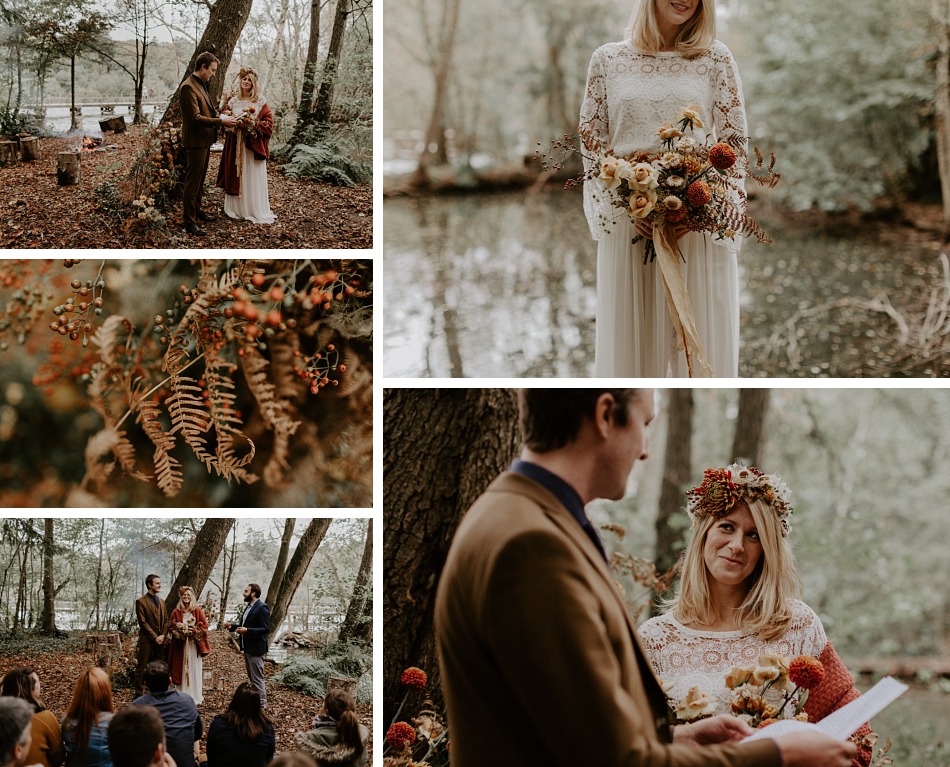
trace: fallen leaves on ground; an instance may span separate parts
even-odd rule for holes
[[[206,181],[204,209],[220,218],[203,225],[208,237],[193,237],[183,233],[180,202],[169,212],[165,232],[146,232],[128,221],[115,221],[97,209],[94,190],[106,182],[121,180],[146,142],[146,129],[131,125],[126,133],[105,135],[104,145],[114,148],[82,153],[80,184],[60,187],[57,182],[57,153],[76,149],[79,137],[49,137],[40,139],[38,160],[0,169],[0,248],[135,248],[152,247],[185,248],[340,248],[368,249],[372,247],[372,186],[347,188],[316,181],[289,179],[274,162],[267,163],[270,204],[278,220],[271,226],[229,219],[223,214],[224,193],[214,185],[221,154],[213,152]]]
[[[64,641],[62,650],[7,654],[0,658],[0,675],[20,666],[34,666],[41,681],[42,693],[46,705],[59,720],[64,715],[70,703],[75,682],[82,670],[95,664],[95,653],[76,649],[76,644]],[[215,683],[204,690],[204,702],[198,706],[206,733],[214,716],[225,711],[237,686],[247,679],[243,658],[230,642],[227,632],[213,631],[208,634],[212,653],[204,659],[204,670],[213,670]],[[286,686],[267,681],[268,713],[275,725],[277,751],[294,750],[294,734],[307,730],[322,701]],[[136,696],[132,688],[113,688],[114,705],[117,711],[128,705]],[[372,764],[372,706],[360,704],[357,711],[360,722],[370,730],[369,753]],[[135,651],[136,636],[122,636],[123,648]],[[276,664],[267,662],[264,669],[265,679],[269,680],[278,670]]]

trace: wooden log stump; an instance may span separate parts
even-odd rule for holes
[[[98,643],[98,638],[93,636],[87,636],[85,639],[85,649],[87,652],[91,652],[95,650]]]
[[[57,177],[58,185],[75,185],[80,182],[81,168],[80,152],[75,151],[71,152],[58,152]]]
[[[16,141],[0,141],[0,165],[7,166],[17,164],[18,154],[18,146]]]
[[[100,642],[97,647],[96,665],[111,671],[113,654],[112,651],[112,646],[107,642]]]
[[[355,699],[357,690],[358,680],[354,678],[346,678],[328,677],[327,691],[337,688],[341,689],[351,695]]]
[[[20,138],[20,151],[21,159],[25,162],[31,162],[37,159],[39,154],[39,142],[38,138],[34,136]]]
[[[112,131],[117,134],[126,132],[126,124],[124,116],[119,115],[117,116],[99,120],[99,125],[102,132]]]

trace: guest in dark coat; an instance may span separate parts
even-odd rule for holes
[[[245,682],[239,685],[226,712],[215,717],[210,726],[207,738],[208,767],[264,767],[274,756],[276,743],[274,726],[262,707],[258,691],[251,683]]]

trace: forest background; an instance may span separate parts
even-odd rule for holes
[[[657,419],[650,429],[649,459],[634,466],[623,501],[591,503],[587,511],[600,530],[632,609],[641,621],[649,616],[656,562],[661,573],[677,561],[689,531],[684,492],[699,483],[704,468],[725,465],[738,458],[783,477],[792,491],[791,541],[804,587],[804,599],[819,615],[831,640],[864,688],[873,678],[890,672],[915,683],[912,692],[872,722],[882,739],[891,738],[896,765],[950,764],[943,722],[950,708],[950,565],[945,555],[946,464],[950,457],[950,397],[944,389],[811,389],[675,389],[661,392]],[[389,723],[407,690],[399,683],[402,670],[413,665],[428,671],[430,684],[422,695],[441,701],[432,627],[433,601],[444,557],[461,516],[495,476],[508,467],[519,446],[514,390],[388,390],[384,392],[384,491],[387,505],[384,526],[384,564],[388,585],[384,595],[384,720]],[[407,711],[420,701],[410,689]]]

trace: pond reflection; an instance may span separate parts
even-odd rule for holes
[[[439,197],[416,200],[388,200],[385,205],[385,375],[399,377],[587,377],[593,374],[596,258],[596,245],[590,238],[577,192],[551,191],[529,196],[523,193]],[[900,248],[870,233],[817,234],[809,227],[784,223],[781,215],[765,212],[755,214],[776,241],[768,247],[747,241],[740,255],[741,311],[740,376],[843,376],[878,375],[902,353],[894,339],[894,320],[883,310],[882,295],[898,308],[923,294],[942,277],[934,249],[914,242]],[[944,373],[939,365],[929,375]]]

